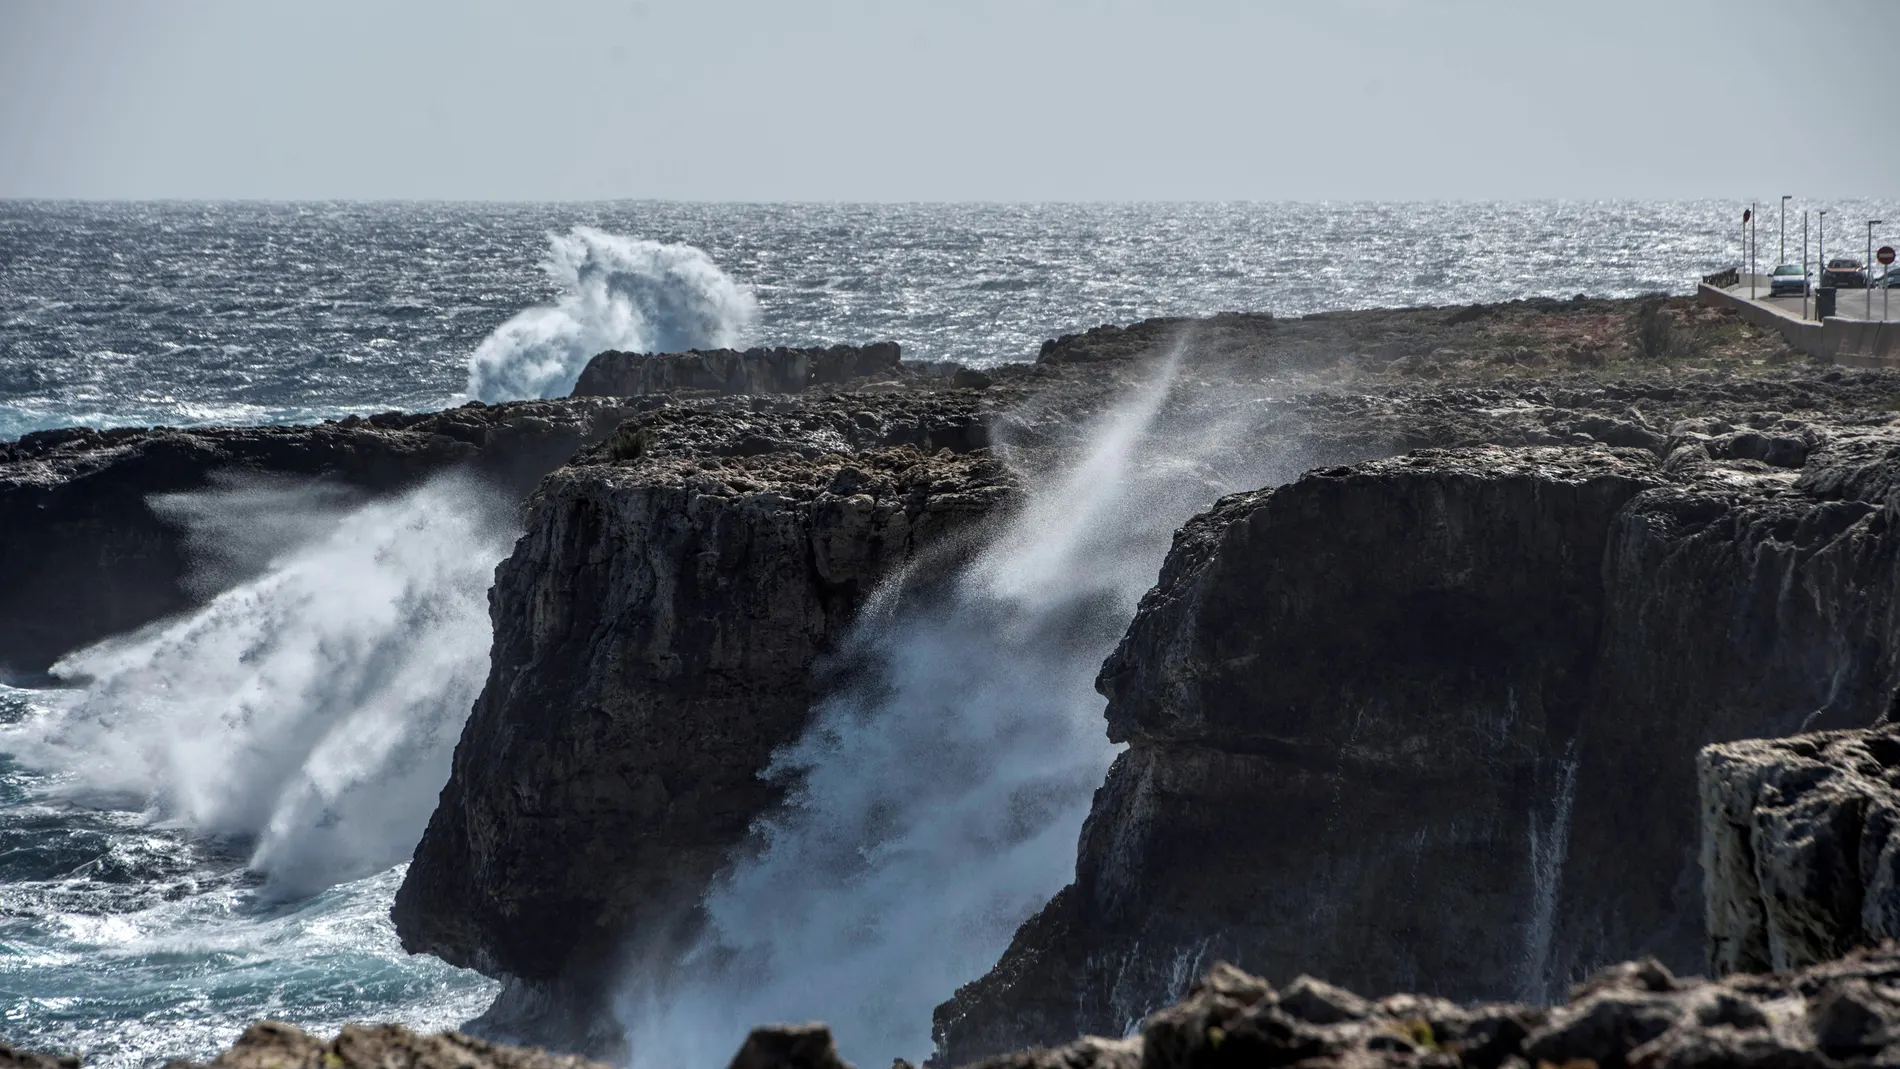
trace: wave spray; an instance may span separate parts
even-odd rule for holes
[[[759,308],[750,291],[722,271],[705,252],[693,246],[635,239],[583,226],[549,236],[549,249],[541,267],[562,291],[554,304],[533,307],[515,315],[484,340],[471,357],[466,393],[485,402],[561,396],[570,391],[590,358],[602,351],[668,352],[700,347],[726,347],[741,344],[756,324]]]
[[[485,677],[490,639],[485,596],[495,564],[507,553],[513,533],[487,491],[471,480],[446,476],[408,494],[358,507],[193,612],[71,655],[54,668],[56,674],[86,685],[61,707],[0,734],[0,748],[33,765],[65,771],[65,793],[93,796],[205,834],[251,841],[251,864],[284,896],[300,896],[404,862],[412,852],[445,781],[458,731]]]
[[[755,841],[705,897],[706,928],[695,946],[678,963],[637,963],[617,1005],[636,1069],[724,1065],[754,1023],[825,1020],[846,1057],[860,1064],[887,1064],[897,1056],[919,1061],[931,1049],[930,1013],[954,989],[990,968],[1020,924],[1073,877],[1076,837],[1116,748],[1107,741],[1093,678],[1152,582],[1175,525],[1218,492],[1198,471],[1194,454],[1206,440],[1157,431],[1179,351],[1156,363],[1160,373],[1094,422],[1075,458],[1061,470],[1040,473],[1026,502],[941,592],[907,598],[900,576],[877,593],[843,646],[842,657],[870,677],[821,703],[801,741],[777,755],[767,775],[789,784],[788,803],[755,825]]]

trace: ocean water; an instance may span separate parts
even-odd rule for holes
[[[1737,262],[1733,204],[1710,203],[928,206],[616,204],[587,205],[99,204],[0,202],[0,441],[49,426],[301,421],[344,414],[563,392],[593,350],[897,340],[909,355],[979,364],[1031,358],[1042,338],[1104,322],[1235,309],[1297,314],[1325,309],[1690,290],[1696,276]],[[329,1030],[348,1020],[400,1020],[424,1028],[452,1027],[482,1010],[495,988],[486,978],[401,952],[385,911],[447,768],[447,756],[488,663],[484,586],[512,537],[505,510],[465,486],[437,484],[372,506],[283,488],[228,487],[161,502],[208,555],[274,546],[268,566],[191,614],[71,655],[58,668],[66,687],[0,687],[0,1039],[78,1052],[115,1068],[210,1053],[260,1015]],[[1152,574],[1152,562],[1130,558],[1129,574]],[[1900,205],[1837,205],[1849,215]]]

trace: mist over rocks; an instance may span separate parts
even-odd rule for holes
[[[435,413],[385,413],[309,425],[230,428],[73,428],[37,432],[0,446],[0,659],[0,670],[26,674],[42,672],[64,653],[201,603],[210,590],[192,579],[197,565],[186,525],[164,511],[171,496],[218,488],[312,489],[331,504],[395,493],[452,468],[466,468],[511,497],[522,497],[542,475],[563,463],[579,446],[609,433],[620,421],[623,409],[617,401],[589,400],[466,406]]]
[[[797,405],[760,399],[656,410],[545,480],[528,507],[527,534],[499,570],[492,598],[495,639],[491,675],[456,747],[455,769],[392,910],[405,946],[517,981],[496,1014],[548,1013],[586,1025],[604,984],[633,937],[657,960],[676,950],[692,929],[694,904],[751,825],[784,791],[758,776],[776,749],[795,740],[822,685],[811,671],[882,578],[952,549],[972,523],[1012,499],[1015,479],[976,445],[967,398],[924,407],[903,396],[867,395]]]
[[[1161,575],[1099,679],[1111,735],[1129,742],[1098,795],[1080,844],[1076,880],[1022,928],[998,967],[938,1010],[939,1060],[949,1065],[1080,1034],[1115,1035],[1173,996],[1203,963],[1220,957],[1275,976],[1305,971],[1360,989],[1420,989],[1451,999],[1541,998],[1604,962],[1649,953],[1681,972],[1700,967],[1704,945],[1694,760],[1708,742],[1876,722],[1900,678],[1893,505],[1900,436],[1889,415],[1844,404],[1796,417],[1736,410],[1716,392],[1702,417],[1675,420],[1653,450],[1604,445],[1435,451],[1315,473],[1284,487],[1229,498],[1182,529]],[[1811,450],[1776,464],[1733,452],[1741,426],[1772,431]],[[1572,433],[1626,434],[1620,423],[1569,417]],[[1815,871],[1800,888],[1819,895],[1830,879]],[[1833,908],[1792,904],[1794,915]]]
[[[1226,838],[1233,813],[1261,813],[1260,769],[1284,791],[1431,785],[1442,798],[1388,808],[1387,846],[1411,849],[1396,827],[1469,804],[1499,814],[1479,854],[1434,842],[1504,914],[1462,919],[1497,929],[1476,974],[1549,987],[1641,940],[1565,928],[1604,916],[1563,874],[1590,829],[1558,817],[1601,791],[1630,793],[1635,820],[1687,798],[1694,781],[1664,757],[1609,785],[1589,773],[1650,741],[1584,732],[1556,749],[1598,649],[1587,618],[1636,613],[1641,643],[1662,651],[1692,633],[1687,687],[1736,656],[1731,630],[1708,626],[1710,601],[1739,593],[1796,622],[1815,604],[1828,627],[1861,619],[1832,590],[1847,542],[1884,545],[1872,528],[1892,483],[1882,471],[1900,375],[1737,362],[1775,358],[1780,342],[1713,325],[1706,363],[1638,359],[1630,331],[1636,302],[1524,302],[1483,311],[1418,309],[1277,320],[1261,315],[1154,321],[1057,340],[1040,361],[969,374],[915,367],[743,397],[669,370],[666,394],[543,402],[251,432],[142,432],[161,456],[189,442],[261,439],[291,456],[285,471],[382,470],[385,437],[419,471],[506,457],[495,423],[571,436],[517,471],[537,487],[489,599],[495,639],[487,679],[393,913],[406,946],[486,971],[509,985],[484,1026],[573,1048],[612,1049],[614,988],[628,966],[664,969],[700,926],[705,892],[785,800],[785,784],[760,777],[863,666],[838,655],[852,625],[899,602],[926,606],[1055,480],[1140,481],[1166,490],[1117,506],[1142,572],[1126,600],[1086,598],[1090,674],[1134,617],[1118,663],[1132,695],[1251,665],[1309,669],[1310,733],[1255,729],[1217,703],[1110,704],[1109,728],[1128,743],[1083,834],[1080,868],[1124,919],[1147,907],[1179,944],[1134,949],[1067,890],[1023,928],[997,975],[965,991],[948,1026],[948,1058],[1124,1030],[1222,953],[1206,933],[1257,924],[1238,888],[1271,886],[1294,866],[1263,875]],[[1216,625],[1244,645],[1259,620],[1257,605],[1220,622],[1179,605],[1173,645],[1135,604],[1166,557],[1162,586],[1174,590],[1201,566],[1167,553],[1174,527],[1211,506],[1176,544],[1247,572],[1222,546],[1249,510],[1290,508],[1253,549],[1291,574],[1283,637],[1311,644],[1338,623],[1331,647],[1292,665],[1266,646],[1210,668],[1191,647]],[[1754,635],[1762,674],[1734,683],[1740,710],[1665,729],[1658,750],[1762,730],[1761,705],[1855,721],[1887,670],[1878,659]],[[148,461],[81,436],[0,447],[43,490]],[[1399,917],[1444,921],[1405,897],[1404,868],[1353,850],[1355,828],[1340,822],[1323,846],[1345,868],[1385,867]],[[1669,818],[1631,853],[1648,873],[1676,864],[1693,831]],[[1363,671],[1367,733],[1329,731],[1321,706]],[[1295,966],[1375,991],[1437,982],[1420,969],[1384,985],[1318,955]],[[1101,418],[1146,389],[1153,409],[1105,451]],[[1436,734],[1409,721],[1400,693],[1420,683],[1445,699]],[[1518,658],[1501,670],[1458,646],[1467,619]],[[1460,723],[1457,702],[1500,720],[1540,687],[1542,704],[1513,725]],[[1780,586],[1721,555],[1740,531]],[[1525,361],[1552,337],[1602,360]],[[1654,657],[1617,684],[1621,695],[1666,682]],[[276,470],[213,457],[180,485],[208,486],[221,469]],[[1550,925],[1541,966],[1520,937],[1527,919]],[[1301,933],[1322,942],[1350,895]],[[1613,585],[1600,578],[1609,559],[1642,573]],[[793,384],[746,370],[745,391]],[[1825,700],[1810,694],[1821,675],[1846,683]],[[1154,845],[1193,853],[1172,872]],[[1498,523],[1521,536],[1477,547]],[[1676,923],[1681,894],[1656,912]],[[1538,605],[1520,628],[1511,605]]]

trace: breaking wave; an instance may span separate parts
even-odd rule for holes
[[[102,807],[145,810],[150,819],[249,844],[250,864],[283,896],[302,896],[407,861],[447,778],[453,745],[486,674],[490,634],[485,598],[495,564],[508,552],[513,532],[489,492],[472,480],[450,475],[405,495],[312,521],[326,529],[288,536],[280,525],[269,530],[291,546],[197,610],[71,655],[54,667],[55,674],[84,686],[41,715],[0,731],[0,749],[28,765],[62,772],[58,791]],[[190,507],[172,501],[171,514],[249,517],[279,512],[248,507],[246,495],[211,492]],[[319,497],[311,501],[313,516],[336,503]]]
[[[588,360],[600,351],[669,352],[697,348],[738,346],[758,322],[758,306],[750,290],[723,272],[705,252],[693,246],[632,238],[582,226],[549,237],[549,251],[541,266],[562,290],[557,302],[520,312],[490,334],[470,357],[467,395],[489,402],[565,395],[571,390]]]

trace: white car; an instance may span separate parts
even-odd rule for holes
[[[1801,266],[1792,264],[1781,264],[1774,268],[1769,277],[1770,296],[1804,296],[1807,291],[1806,273]]]

